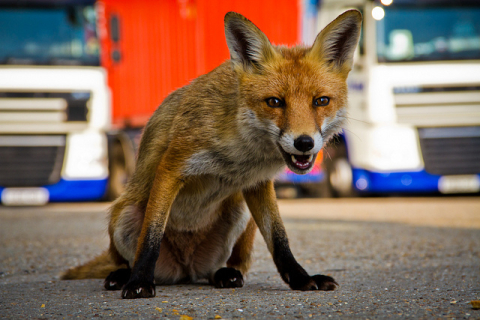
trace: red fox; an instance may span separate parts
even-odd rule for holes
[[[245,275],[250,267],[254,237],[258,226],[282,279],[294,290],[334,290],[337,284],[333,278],[325,275],[309,275],[295,259],[289,247],[288,238],[277,207],[273,179],[286,166],[297,174],[309,173],[319,151],[339,131],[346,116],[347,89],[346,80],[353,63],[353,54],[359,39],[362,16],[357,10],[351,10],[342,14],[319,33],[312,47],[299,46],[291,48],[272,45],[268,39],[254,24],[238,13],[230,12],[225,15],[225,34],[231,58],[215,69],[169,95],[151,117],[142,135],[135,171],[124,192],[112,205],[109,225],[110,247],[106,252],[86,264],[67,270],[61,279],[106,278],[104,285],[107,290],[122,290],[122,299],[155,297],[155,284],[187,283],[206,278],[217,288],[243,287]]]

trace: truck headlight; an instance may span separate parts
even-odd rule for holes
[[[369,133],[370,135],[369,141],[371,142],[368,154],[370,166],[379,171],[389,171],[416,170],[420,170],[423,166],[420,154],[417,133],[414,128],[399,126],[381,126],[373,128]]]
[[[63,174],[63,177],[67,179],[104,179],[108,177],[107,136],[99,132],[85,132],[67,135],[65,167]]]

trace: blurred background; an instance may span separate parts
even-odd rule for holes
[[[120,194],[134,167],[135,153],[143,127],[153,112],[169,93],[230,59],[224,36],[223,17],[229,11],[239,12],[255,23],[273,43],[291,46],[300,43],[311,44],[320,30],[343,11],[354,7],[364,14],[362,37],[355,55],[355,65],[349,77],[349,117],[343,133],[323,151],[310,175],[296,175],[287,170],[276,179],[279,197],[349,197],[362,195],[475,194],[480,193],[480,2],[459,0],[444,1],[424,0],[265,0],[261,1],[181,0],[11,0],[1,0],[0,5],[0,192],[3,205],[38,205],[55,202],[113,200]]]

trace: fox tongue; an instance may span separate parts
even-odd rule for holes
[[[291,158],[293,165],[300,169],[305,169],[309,167],[310,166],[313,155],[293,155],[292,153]]]

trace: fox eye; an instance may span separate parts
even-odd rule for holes
[[[331,98],[324,96],[321,97],[316,99],[315,98],[313,104],[318,107],[323,106],[327,106],[329,103]]]
[[[284,106],[285,105],[284,101],[278,98],[274,97],[270,97],[265,100],[268,106],[274,108],[279,108]]]

